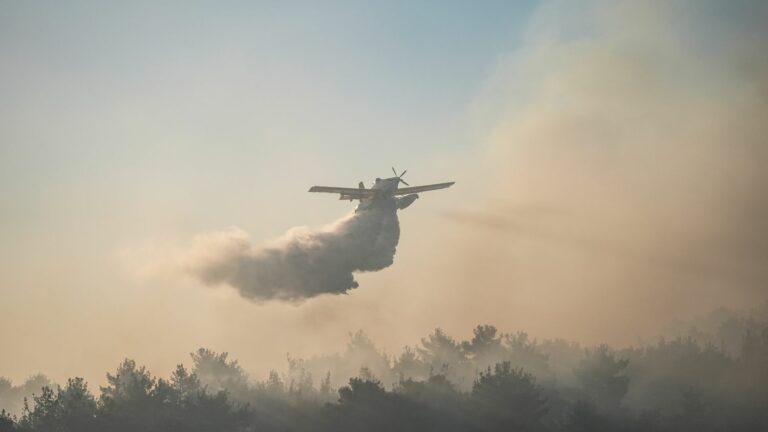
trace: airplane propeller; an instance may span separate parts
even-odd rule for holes
[[[407,171],[407,169],[403,171],[399,176],[397,173],[397,172],[393,166],[392,169],[392,170],[395,175],[401,183],[405,184],[406,186],[410,186],[409,184],[402,179],[402,177]]]

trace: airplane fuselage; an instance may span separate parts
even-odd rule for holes
[[[376,207],[399,209],[403,209],[409,206],[420,196],[416,193],[446,188],[452,186],[455,182],[449,182],[411,187],[402,177],[406,172],[404,170],[399,176],[393,167],[394,177],[386,178],[376,178],[370,189],[366,187],[361,181],[356,188],[328,186],[312,186],[308,192],[339,193],[339,200],[359,200],[360,204],[356,207],[356,212]],[[406,188],[399,188],[400,183],[405,184]]]
[[[412,194],[397,198],[394,195],[398,188],[400,181],[400,177],[392,177],[383,179],[377,177],[370,189],[375,191],[373,198],[368,198],[360,199],[360,203],[356,208],[356,212],[369,209],[374,206],[383,205],[393,205],[398,209],[404,209],[414,202],[418,198],[418,194]]]
[[[392,177],[383,179],[379,178],[376,178],[371,188],[372,189],[378,191],[382,191],[378,193],[388,193],[393,194],[398,188],[400,181],[399,177]]]

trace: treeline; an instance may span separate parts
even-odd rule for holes
[[[361,332],[352,335],[344,353],[301,360],[289,358],[287,370],[281,374],[273,370],[264,381],[253,381],[229,354],[200,349],[191,355],[191,368],[179,364],[168,378],[158,378],[132,360],[124,360],[97,391],[89,388],[82,378],[69,379],[65,385],[53,386],[41,375],[17,388],[0,378],[0,407],[7,409],[0,416],[0,431],[427,431],[768,431],[768,315],[726,315],[717,327],[688,326],[688,334],[640,347],[614,349],[607,346],[584,347],[560,340],[536,341],[524,333],[501,334],[494,326],[476,326],[471,339],[459,342],[439,329],[393,359],[385,355]],[[31,387],[40,386],[25,402],[21,395]],[[17,407],[12,406],[11,396],[22,399]]]

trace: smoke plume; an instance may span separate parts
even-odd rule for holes
[[[552,2],[543,7],[530,24],[525,47],[501,59],[497,74],[486,93],[488,120],[493,127],[487,143],[492,175],[485,188],[495,187],[487,206],[475,206],[449,217],[463,225],[464,246],[451,250],[472,251],[455,258],[463,263],[447,279],[458,285],[490,287],[482,294],[461,292],[455,295],[471,299],[481,294],[477,308],[505,299],[510,306],[526,310],[514,316],[528,327],[552,329],[552,314],[561,318],[556,325],[580,323],[572,337],[620,340],[627,329],[646,331],[663,318],[698,313],[722,304],[740,307],[763,299],[768,278],[768,202],[765,187],[768,182],[768,122],[768,58],[765,48],[768,8],[764,2],[735,2],[727,7],[718,2],[593,2],[586,3]],[[605,328],[606,321],[622,322],[621,332]],[[498,322],[510,314],[499,307]],[[525,211],[529,207],[546,211]]]
[[[380,270],[392,265],[399,237],[399,224],[394,201],[385,201],[365,210],[346,216],[332,224],[320,229],[296,228],[289,231],[283,238],[262,247],[253,247],[245,231],[235,228],[198,237],[183,259],[184,270],[207,285],[228,285],[236,289],[243,297],[258,301],[273,299],[297,301],[323,294],[341,294],[358,287],[353,272]]]

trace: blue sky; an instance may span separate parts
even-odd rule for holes
[[[4,2],[0,8],[0,54],[6,59],[0,82],[3,185],[0,194],[5,222],[0,221],[3,230],[19,230],[19,224],[34,223],[34,216],[57,210],[68,202],[88,201],[88,215],[136,208],[135,200],[166,193],[162,200],[191,194],[204,207],[213,209],[225,188],[237,201],[260,195],[275,207],[280,197],[299,195],[309,182],[353,182],[385,174],[391,164],[410,168],[414,174],[435,155],[473,147],[464,129],[468,107],[483,86],[500,53],[514,48],[533,5],[528,2],[379,2],[324,2],[321,8],[311,2],[132,2],[123,4],[96,2]]]

